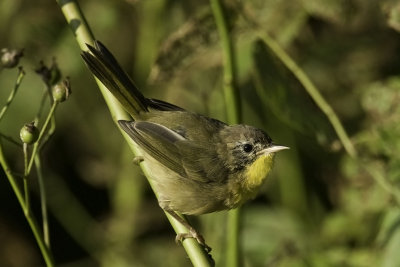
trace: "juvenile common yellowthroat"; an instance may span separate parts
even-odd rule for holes
[[[149,173],[154,189],[158,194],[158,200],[160,207],[170,214],[188,228],[190,234],[180,236],[196,238],[199,243],[208,248],[201,235],[175,212],[191,215],[197,215],[236,208],[255,195],[272,168],[275,153],[288,147],[274,144],[269,136],[262,130],[246,125],[228,125],[218,120],[194,113],[169,103],[160,100],[145,98],[121,67],[108,49],[100,41],[95,41],[94,46],[87,45],[90,52],[83,52],[82,57],[91,71],[108,89],[119,101],[132,117],[133,121],[118,120],[119,125],[132,139],[138,147],[142,158],[149,166]]]

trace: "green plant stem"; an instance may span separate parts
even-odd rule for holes
[[[45,132],[51,120],[58,105],[58,103],[57,102],[53,102],[53,103],[48,114],[41,130],[38,138],[34,145],[29,163],[26,171],[27,175],[29,175],[32,167],[33,165],[34,159],[38,151],[38,149],[40,145]]]
[[[355,158],[357,155],[356,151],[352,143],[339,119],[334,111],[324,98],[320,93],[316,87],[307,75],[295,62],[279,45],[279,44],[266,33],[262,32],[264,33],[260,33],[260,37],[267,45],[280,59],[284,64],[294,75],[299,81],[317,105],[321,110],[327,117],[337,134],[346,151],[351,157]]]
[[[50,104],[51,106],[54,102],[54,100],[52,90],[52,86],[46,82],[45,88],[46,87],[47,94],[49,97]]]
[[[22,68],[19,68],[19,70],[17,78],[15,85],[8,98],[6,103],[3,107],[0,112],[0,121],[4,116],[8,108],[13,100],[20,85],[25,75],[25,73]]]
[[[233,44],[231,35],[227,25],[227,21],[222,4],[221,4],[220,0],[210,0],[210,3],[221,42],[223,57],[223,73],[225,104],[226,108],[227,120],[228,124],[238,124],[241,120],[241,114],[240,97],[239,92],[236,86],[236,70]],[[240,223],[240,208],[233,210],[228,213],[227,228],[226,232],[227,236],[226,266],[235,267],[240,265],[239,241]]]
[[[25,203],[25,207],[24,212],[26,217],[29,217],[30,213],[30,198],[29,189],[28,172],[27,174],[28,166],[28,144],[24,143],[23,146],[24,164],[24,168],[23,183],[24,187]]]
[[[35,123],[38,124],[45,104],[46,96],[49,96],[50,105],[54,106],[54,101],[50,85],[46,85],[46,91],[43,95],[41,101],[40,107],[38,112],[35,118]],[[50,118],[50,125],[46,133],[43,137],[38,149],[41,149],[53,135],[55,131],[56,127],[55,118],[55,114],[53,113]]]
[[[53,135],[55,131],[56,127],[55,118],[55,114],[52,115],[50,119],[50,125],[48,130],[46,134],[42,139],[42,141],[39,146],[39,149],[41,149]]]
[[[77,1],[73,0],[56,0],[56,1],[60,7],[63,14],[72,30],[78,44],[82,50],[87,50],[86,44],[93,44],[95,39],[93,33],[92,33],[88,24],[83,14]]]
[[[316,104],[327,117],[334,129],[347,153],[353,158],[357,158],[357,152],[353,145],[342,124],[334,111],[324,98],[320,93],[314,84],[311,80],[307,75],[275,40],[267,33],[263,30],[262,26],[253,20],[251,15],[247,9],[241,12],[243,17],[251,26],[259,30],[259,36],[281,61],[293,74],[302,85],[314,101]]]
[[[391,195],[392,195],[398,206],[400,206],[400,192],[398,188],[390,182],[379,172],[375,166],[371,165],[371,163],[365,161],[360,163],[363,169],[367,171],[379,186]]]
[[[34,123],[39,123],[39,120],[42,114],[45,104],[47,94],[47,90],[45,93],[43,93],[40,103],[40,105],[36,116],[34,120],[36,122]]]
[[[240,266],[240,248],[239,244],[240,244],[239,240],[240,226],[240,219],[241,210],[242,209],[238,208],[228,212],[227,228],[226,232],[227,236],[226,241],[227,241],[226,260],[226,266]]]
[[[24,172],[24,188],[26,197],[25,198],[27,203],[28,213],[30,210],[29,202],[28,180],[27,178],[31,170],[32,164],[32,159],[35,165],[38,179],[39,187],[40,202],[42,215],[42,228],[44,241],[47,247],[50,248],[50,238],[48,218],[47,207],[46,194],[46,190],[41,166],[41,162],[38,150],[40,150],[47,142],[55,132],[55,111],[58,103],[54,102],[52,94],[50,85],[46,84],[46,92],[43,96],[41,100],[39,111],[35,119],[36,123],[39,123],[39,119],[43,109],[45,101],[46,93],[49,97],[51,108],[44,124],[39,135],[38,139],[35,144],[30,162],[30,166],[28,166],[28,154],[25,148],[27,144],[24,144],[25,174]],[[50,122],[50,126],[48,130],[46,130],[49,124]]]
[[[57,0],[65,17],[70,26],[79,45],[82,50],[87,50],[86,44],[94,44],[94,37],[77,2],[73,0]],[[186,251],[186,252],[194,266],[199,267],[210,266],[210,263],[204,250],[193,238],[187,238],[182,243]],[[115,123],[119,120],[128,120],[131,118],[120,104],[100,81],[96,79],[96,81],[110,111],[112,117]],[[189,231],[183,227],[180,223],[170,216],[166,214],[171,224],[177,233],[183,233]],[[118,127],[125,139],[131,150],[136,154],[137,149],[134,143],[128,135],[119,127]],[[145,161],[141,166],[146,177],[149,177],[148,172],[149,169]],[[157,192],[155,192],[155,193],[157,197]]]
[[[197,241],[193,238],[187,238],[183,240],[182,244],[184,248],[194,267],[201,267],[212,266],[209,259],[208,258],[205,253],[203,248],[200,247]],[[167,213],[166,212],[167,217],[170,222],[176,233],[185,233],[189,231],[186,228],[186,227],[179,223],[176,223],[176,220],[172,216]]]
[[[21,204],[21,208],[22,206],[24,211],[25,211],[25,203],[24,198],[18,186],[15,178],[12,173],[11,169],[10,169],[8,164],[5,158],[4,152],[3,151],[3,147],[0,138],[0,163],[6,175],[15,194],[19,203]]]
[[[36,153],[34,160],[35,164],[35,168],[37,173],[39,188],[40,198],[42,217],[42,221],[43,235],[44,241],[47,247],[50,248],[50,237],[49,230],[48,217],[47,208],[46,193],[43,175],[41,165],[41,161],[40,156]]]
[[[32,231],[39,247],[45,262],[48,267],[54,266],[53,258],[50,251],[46,246],[40,233],[39,227],[37,225],[35,218],[29,213],[24,212],[25,216]],[[7,177],[21,207],[23,211],[27,210],[26,204],[22,194],[18,186],[15,178],[12,173],[6,160],[3,151],[3,147],[0,142],[0,163]]]
[[[234,52],[233,44],[230,32],[228,28],[226,17],[224,13],[223,7],[220,0],[210,0],[210,2],[214,17],[217,28],[220,38],[222,47],[223,59],[223,77],[224,85],[223,83],[226,110],[227,116],[227,120],[229,124],[236,124],[240,123],[241,119],[241,114],[240,97],[239,92],[236,86],[236,72]]]
[[[270,37],[268,33],[264,32],[258,24],[251,19],[251,15],[247,14],[245,10],[243,14],[244,18],[253,26],[259,29],[259,36],[283,63],[296,77],[320,109],[324,112],[338,136],[346,151],[355,161],[360,159],[357,152],[339,119],[335,112],[319,92],[316,87],[307,75],[284,50],[280,46],[274,39]],[[368,164],[363,164],[363,167],[377,183],[382,188],[394,197],[398,205],[400,205],[400,191],[384,177],[380,173],[376,171]]]

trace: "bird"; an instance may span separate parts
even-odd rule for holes
[[[290,148],[286,146],[275,144],[266,132],[255,127],[243,124],[229,125],[219,120],[195,113],[165,101],[145,97],[126,73],[109,50],[100,41],[96,40],[94,46],[87,44],[88,51],[82,51],[82,57],[89,69],[115,97],[132,117],[132,121],[122,120],[118,121],[119,126],[126,132],[136,145],[139,151],[138,162],[145,161],[148,167],[148,175],[153,188],[157,192],[159,206],[181,223],[188,229],[188,233],[177,234],[177,240],[190,237],[194,238],[208,251],[212,249],[206,245],[203,236],[185,220],[180,217],[178,213],[189,215],[198,215],[237,208],[246,201],[254,197],[272,169],[275,153]]]

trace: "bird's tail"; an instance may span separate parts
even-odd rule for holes
[[[148,112],[148,101],[137,88],[133,82],[123,70],[117,61],[108,49],[99,41],[95,41],[94,46],[87,45],[89,51],[83,51],[82,56],[86,64],[90,70],[118,100],[130,115],[134,118],[142,112]]]

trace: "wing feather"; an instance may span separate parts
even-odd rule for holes
[[[209,139],[207,144],[189,140],[178,133],[164,126],[157,123],[142,121],[118,121],[120,125],[128,134],[144,151],[157,160],[166,167],[170,169],[185,178],[195,180],[201,182],[221,182],[227,177],[228,171],[226,167],[221,162],[215,149],[209,149],[213,145]]]

